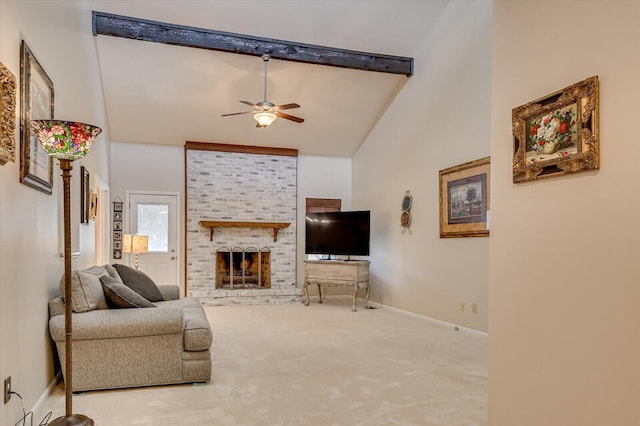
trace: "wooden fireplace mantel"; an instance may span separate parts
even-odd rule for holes
[[[199,221],[200,225],[209,229],[210,233],[210,241],[213,241],[213,234],[215,228],[231,227],[236,228],[271,228],[273,231],[273,242],[277,241],[277,235],[279,230],[290,226],[290,222],[271,222],[249,221]]]

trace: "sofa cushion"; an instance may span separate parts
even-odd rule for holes
[[[149,301],[154,302],[162,301],[163,297],[161,291],[152,279],[143,272],[135,269],[126,265],[118,264],[114,264],[114,266],[122,280],[124,284]]]
[[[109,275],[110,276],[115,279],[122,283],[123,283],[122,279],[115,268],[111,265],[107,264],[103,266]]]
[[[107,300],[110,306],[118,308],[144,308],[157,307],[155,305],[119,281],[109,276],[102,276],[100,279]]]
[[[204,310],[200,307],[191,307],[187,308],[183,308],[182,311],[184,323],[184,347],[186,351],[203,351],[209,349],[212,343],[212,332]]]
[[[95,309],[108,309],[108,305],[106,301],[100,280],[100,276],[109,276],[103,266],[95,266],[82,271],[73,271],[71,278],[71,298],[72,310],[79,313],[91,311]],[[60,283],[60,292],[65,299],[65,278],[63,273]]]

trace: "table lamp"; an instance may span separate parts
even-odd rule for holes
[[[138,269],[138,254],[148,253],[148,241],[149,237],[145,235],[131,234],[125,234],[123,238],[123,253],[131,253],[135,255],[135,269]]]

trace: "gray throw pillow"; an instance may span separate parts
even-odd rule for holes
[[[116,279],[109,276],[102,276],[100,279],[107,300],[110,306],[117,308],[146,308],[157,307],[155,305]]]
[[[71,292],[70,299],[73,312],[87,312],[96,309],[107,309],[108,307],[102,287],[99,278],[108,275],[103,266],[94,266],[82,271],[73,271],[71,277]],[[64,273],[60,280],[60,291],[64,299],[66,299],[65,290]]]
[[[164,299],[160,290],[153,280],[143,272],[135,269],[126,265],[118,264],[113,264],[124,284],[149,301],[154,302],[163,301]]]
[[[104,267],[109,276],[110,276],[118,281],[122,283],[123,282],[117,271],[112,265],[106,264],[105,263]]]

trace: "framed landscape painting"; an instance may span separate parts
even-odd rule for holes
[[[599,168],[599,84],[598,77],[595,76],[513,109],[512,114],[512,126],[514,145],[513,170],[513,182],[517,183]]]
[[[468,237],[480,237],[489,236],[488,221],[488,214],[490,207],[490,157],[480,159],[462,164],[439,171],[440,181],[440,238]]]

